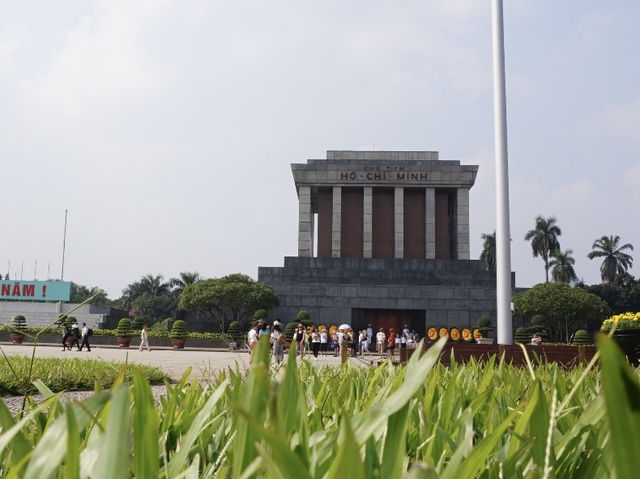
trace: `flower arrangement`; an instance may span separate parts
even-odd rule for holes
[[[466,342],[469,342],[473,340],[473,338],[472,331],[468,328],[464,328],[461,332],[462,339]]]
[[[634,313],[630,312],[614,315],[604,320],[602,324],[601,329],[607,331],[615,327],[616,330],[633,329],[640,329],[640,312]]]
[[[436,341],[438,338],[438,329],[435,327],[430,327],[427,332],[427,336],[430,341]]]
[[[450,336],[450,339],[453,341],[459,341],[461,337],[461,334],[459,329],[455,327],[452,327],[449,332]]]
[[[445,327],[441,327],[439,330],[439,337],[441,338],[448,335],[449,333],[449,329]]]

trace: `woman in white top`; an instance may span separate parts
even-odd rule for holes
[[[318,354],[320,347],[321,342],[320,334],[316,329],[315,327],[312,327],[311,338],[311,346],[314,358],[318,360]]]
[[[323,355],[326,355],[328,343],[328,334],[325,328],[320,334],[320,344],[321,342],[320,350],[322,351]]]
[[[257,325],[253,324],[251,328],[248,333],[248,344],[250,352],[250,365],[252,362],[253,350],[256,342],[258,338]]]
[[[376,340],[378,355],[382,356],[384,353],[384,348],[386,337],[383,328],[380,328],[378,333],[376,335]]]
[[[139,351],[142,351],[143,347],[146,347],[147,350],[150,351],[150,345],[149,347],[148,337],[147,326],[148,325],[144,324],[141,331],[141,339],[139,347]]]

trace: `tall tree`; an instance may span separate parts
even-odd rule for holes
[[[180,308],[187,311],[200,311],[205,312],[218,324],[220,332],[226,332],[229,324],[233,321],[245,322],[250,319],[254,312],[259,309],[269,310],[279,305],[279,301],[272,288],[267,283],[256,281],[244,274],[232,274],[218,279],[207,279],[190,285],[185,288],[180,299]]]
[[[91,296],[95,296],[91,303],[93,305],[105,307],[109,305],[110,301],[107,296],[107,293],[102,289],[98,287],[89,287],[72,282],[71,281],[70,292],[70,303],[81,303]]]
[[[482,261],[487,272],[495,273],[496,269],[496,235],[495,231],[491,234],[482,233],[481,238],[483,241],[483,249],[480,256],[480,261]]]
[[[600,258],[604,258],[603,262],[600,268],[602,281],[609,283],[615,278],[617,274],[626,272],[628,268],[632,267],[633,259],[629,254],[624,253],[625,250],[633,250],[633,246],[628,243],[620,246],[620,237],[617,235],[606,236],[606,235],[595,241],[592,246],[593,250],[587,255],[589,259]]]
[[[202,279],[198,272],[181,272],[177,278],[172,278],[168,281],[168,285],[172,288],[172,293],[178,294],[178,298],[186,286],[196,283]]]
[[[575,259],[571,256],[574,252],[570,249],[566,249],[564,253],[559,250],[555,250],[552,254],[552,258],[549,262],[549,265],[552,269],[552,277],[554,281],[559,282],[570,283],[577,280],[577,277],[574,269]]]
[[[546,282],[549,282],[549,259],[553,251],[561,249],[558,238],[561,234],[561,230],[556,224],[556,217],[545,218],[541,216],[537,216],[535,222],[535,229],[531,230],[525,235],[524,240],[531,241],[533,256],[536,257],[541,256],[544,262]]]

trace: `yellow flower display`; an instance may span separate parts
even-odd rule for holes
[[[615,327],[615,329],[619,330],[626,329],[640,329],[640,312],[632,313],[634,312],[628,312],[620,314],[614,315],[604,320],[601,327],[601,330],[609,330]]]

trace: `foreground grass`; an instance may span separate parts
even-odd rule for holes
[[[32,377],[33,381],[39,380],[53,392],[87,390],[93,390],[96,384],[102,389],[112,388],[125,363],[88,359],[70,359],[34,358]],[[0,358],[0,396],[30,394],[38,391],[32,382],[24,384],[28,375],[31,358],[20,356]],[[134,374],[139,373],[146,377],[151,384],[161,384],[169,377],[159,368],[145,365],[129,364],[126,369],[125,380],[131,383]]]
[[[46,399],[40,404],[32,403],[22,418],[12,418],[0,401],[0,476],[40,478],[50,477],[223,478],[259,477],[300,479],[315,478],[497,478],[634,477],[640,467],[640,392],[637,372],[628,367],[610,338],[601,341],[601,372],[578,367],[567,372],[554,365],[539,365],[526,369],[510,367],[494,358],[487,364],[471,363],[444,368],[436,363],[441,341],[421,357],[415,353],[406,367],[394,367],[387,363],[375,368],[314,369],[307,361],[298,367],[293,359],[276,373],[268,364],[268,349],[261,344],[254,353],[254,364],[247,373],[227,369],[212,385],[189,382],[189,371],[177,385],[170,386],[158,409],[154,404],[149,385],[139,372],[130,386],[121,375],[110,392],[101,392],[79,404],[63,403],[40,385]]]

